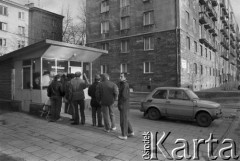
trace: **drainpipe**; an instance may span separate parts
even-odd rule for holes
[[[179,21],[179,12],[178,7],[180,7],[179,4],[179,0],[175,0],[175,17],[176,33],[176,59],[177,75],[177,81],[176,86],[179,87],[180,87],[180,77],[181,79],[180,73],[181,75],[180,70],[180,62],[178,62],[182,59],[179,59],[179,51],[180,41],[178,41],[178,37]]]

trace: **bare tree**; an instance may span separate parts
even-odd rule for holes
[[[83,1],[80,1],[79,11],[78,15],[75,20],[71,15],[69,6],[68,6],[65,17],[63,23],[63,41],[66,42],[73,44],[81,45],[85,45],[86,33],[86,4],[85,0],[81,0]]]

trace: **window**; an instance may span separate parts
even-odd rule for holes
[[[168,99],[172,99],[183,100],[189,100],[189,97],[188,96],[184,91],[180,90],[170,90],[169,93]]]
[[[190,41],[190,37],[187,36],[186,39],[187,48],[190,50],[191,48]]]
[[[23,89],[30,89],[31,85],[31,60],[24,60],[22,63],[23,68],[22,71],[23,69],[22,75],[23,73],[23,87],[22,85]]]
[[[212,59],[211,56],[211,51],[209,51],[210,61]]]
[[[209,69],[210,73],[210,77],[212,73],[211,67]]]
[[[48,32],[47,34],[47,30],[42,30],[42,38],[45,38],[43,39],[47,38]]]
[[[190,14],[189,16],[189,14],[186,10],[185,14],[186,24],[189,25]]]
[[[109,1],[107,0],[105,0],[101,2],[101,13],[103,13],[109,11]]]
[[[105,50],[109,50],[109,43],[103,43],[102,45],[102,49]]]
[[[121,30],[128,29],[129,29],[130,25],[129,26],[130,21],[130,17],[121,17],[120,26],[121,24],[120,28],[121,26]]]
[[[54,19],[52,19],[52,26],[55,27],[56,25],[56,20]]]
[[[152,98],[159,99],[166,99],[167,97],[167,90],[158,90],[153,94]]]
[[[203,56],[203,48],[201,44],[200,47],[201,56]]]
[[[6,31],[7,29],[7,23],[1,22],[0,23],[0,30]]]
[[[147,50],[153,50],[154,48],[154,38],[152,37],[145,37],[144,40],[144,48],[145,52]]]
[[[196,25],[197,27],[196,23],[196,19],[193,19],[193,31],[196,32]]]
[[[195,51],[196,54],[198,50],[197,49],[197,43],[198,42],[194,41]]]
[[[205,48],[205,49],[206,59],[207,57],[207,48]]]
[[[18,18],[22,20],[24,20],[24,12],[18,12]]]
[[[101,34],[108,33],[109,31],[109,22],[107,21],[103,22],[101,24]]]
[[[120,0],[120,8],[125,7],[130,5],[130,4],[129,0]]]
[[[0,15],[2,15],[7,16],[8,14],[8,8],[3,6],[0,6]]]
[[[124,63],[120,65],[120,72],[123,73],[128,73],[127,67],[128,65]]]
[[[4,38],[0,38],[0,46],[2,46],[6,47],[6,39]]]
[[[23,48],[25,45],[25,41],[23,41],[19,40],[18,43],[18,48]]]
[[[197,65],[198,64],[194,63],[194,74],[197,74]]]
[[[101,65],[101,74],[106,73],[107,73],[107,65]]]
[[[144,73],[153,73],[152,70],[151,64],[153,63],[150,62],[144,62],[143,65],[144,69]]]
[[[121,51],[122,53],[126,53],[129,52],[129,41],[127,40],[122,40],[121,43]]]
[[[203,75],[203,66],[201,64],[200,67],[201,75]]]
[[[18,32],[20,35],[24,35],[25,33],[25,27],[21,26],[18,26]]]
[[[144,26],[153,24],[153,11],[147,11],[149,12],[145,12],[143,16],[143,24]]]

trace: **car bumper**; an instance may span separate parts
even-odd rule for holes
[[[216,119],[223,117],[222,116],[222,111],[221,111],[217,113],[211,118]]]

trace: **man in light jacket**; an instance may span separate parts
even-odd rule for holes
[[[96,89],[96,98],[97,100],[100,104],[102,109],[104,121],[105,130],[106,132],[110,132],[110,130],[116,130],[115,121],[115,116],[113,110],[114,102],[117,100],[119,92],[116,84],[109,80],[109,75],[105,73],[101,75],[102,82],[98,84],[97,88]]]

